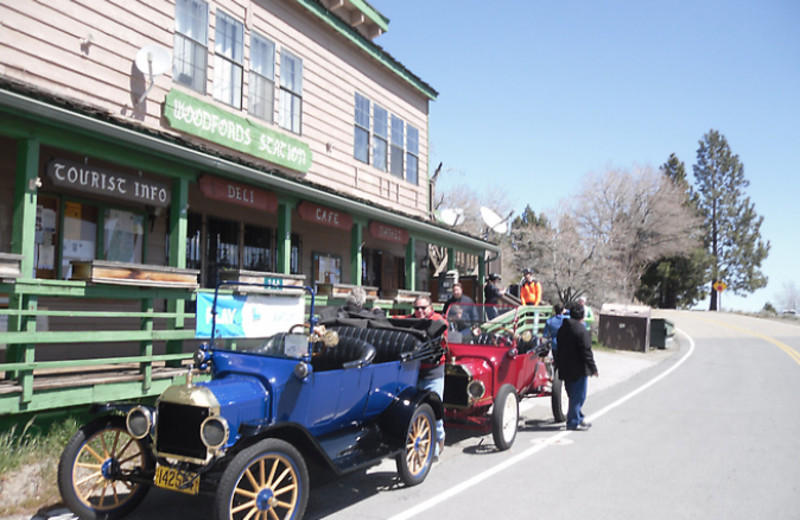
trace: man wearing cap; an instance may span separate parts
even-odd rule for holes
[[[501,278],[499,274],[493,273],[488,276],[488,280],[484,287],[484,303],[488,305],[497,305],[500,301],[500,299],[505,292],[506,291],[497,285]],[[498,312],[495,307],[487,307],[486,312],[489,319],[492,319],[497,316]]]
[[[542,294],[541,284],[534,277],[532,271],[528,268],[523,269],[523,275],[524,275],[520,290],[520,298],[523,305],[540,305]]]

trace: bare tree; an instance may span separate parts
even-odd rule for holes
[[[778,303],[782,311],[792,310],[797,311],[800,306],[800,292],[793,281],[783,283],[782,291],[778,296]]]
[[[592,295],[595,300],[623,299],[631,302],[639,280],[648,263],[664,256],[687,253],[698,244],[699,236],[698,232],[699,220],[683,204],[685,194],[673,183],[651,167],[637,168],[632,171],[613,169],[600,176],[590,175],[583,184],[572,208],[577,233],[591,245],[594,251],[595,276],[599,277]]]

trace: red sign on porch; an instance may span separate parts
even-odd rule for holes
[[[371,221],[369,225],[369,234],[374,238],[402,244],[404,245],[408,243],[409,239],[409,235],[408,231],[397,227],[381,223],[377,221]]]
[[[252,208],[261,210],[272,213],[277,211],[278,204],[277,197],[274,193],[238,183],[215,177],[204,175],[198,181],[201,193],[208,198],[237,204]]]
[[[345,230],[351,230],[353,223],[352,217],[349,214],[333,209],[322,206],[306,201],[302,201],[298,206],[298,212],[303,220],[323,225]]]

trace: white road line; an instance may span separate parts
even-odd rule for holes
[[[558,433],[546,439],[541,443],[529,448],[510,458],[442,492],[436,496],[424,501],[405,511],[388,519],[389,520],[405,520],[413,518],[443,502],[475,486],[487,479],[521,462],[563,438],[572,434],[573,432],[566,430]],[[676,331],[688,339],[690,347],[688,352],[674,365],[658,376],[633,391],[588,417],[587,420],[595,420],[604,415],[655,384],[673,372],[693,354],[695,346],[693,339],[683,331],[676,329]]]

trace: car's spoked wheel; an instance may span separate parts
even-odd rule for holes
[[[494,441],[497,448],[501,451],[507,450],[513,445],[517,432],[519,413],[518,399],[514,386],[507,384],[501,387],[495,399],[492,417],[492,432]]]
[[[422,404],[415,411],[409,424],[405,438],[405,451],[397,456],[397,468],[401,478],[408,487],[421,483],[427,476],[431,468],[435,437],[435,420],[432,408],[427,404]]]
[[[235,457],[226,469],[220,481],[215,507],[217,520],[285,520],[302,518],[307,504],[309,482],[307,470],[301,454],[290,443],[277,439],[267,439],[245,450]]]
[[[126,431],[124,417],[105,417],[87,424],[76,433],[66,446],[60,460],[58,474],[58,484],[63,500],[70,509],[83,518],[117,518],[127,513],[139,504],[149,489],[147,485],[135,484],[116,478],[137,468],[144,470],[152,469],[152,463],[146,452],[144,441],[135,439]]]
[[[564,383],[560,378],[557,369],[554,373],[552,383],[551,406],[555,422],[565,422],[568,408],[568,397]]]

